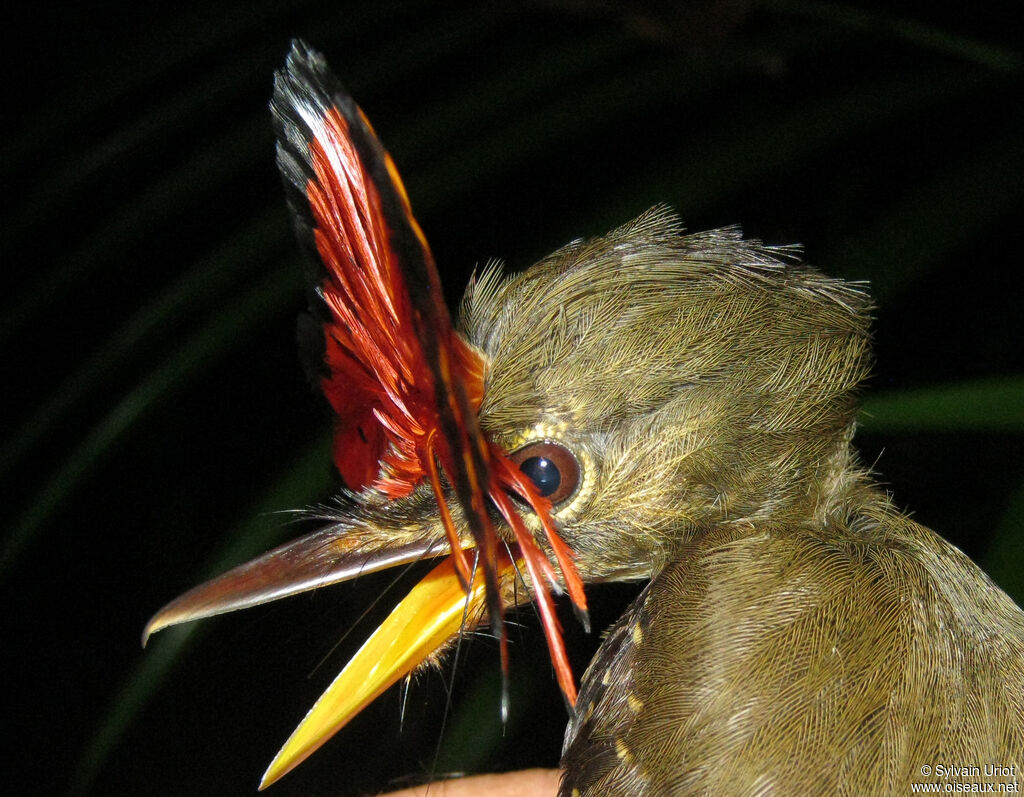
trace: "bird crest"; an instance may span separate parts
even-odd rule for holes
[[[408,646],[424,652],[395,665],[387,683],[374,685],[375,697],[451,636],[450,627],[461,617],[486,615],[498,636],[502,671],[508,673],[507,641],[502,618],[516,579],[528,582],[539,611],[559,685],[570,708],[576,700],[576,687],[554,610],[553,594],[566,589],[578,614],[586,621],[586,601],[573,553],[561,538],[550,501],[505,449],[482,433],[477,417],[486,388],[488,365],[485,355],[455,330],[445,303],[435,262],[395,166],[363,113],[330,72],[322,55],[295,40],[284,67],[276,74],[271,109],[278,140],[277,159],[300,240],[316,260],[310,306],[321,336],[317,380],[335,415],[333,462],[356,502],[371,507],[408,498],[426,484],[432,493],[447,546],[436,539],[407,541],[401,528],[390,538],[378,529],[378,551],[368,555],[356,529],[347,537],[336,528],[286,545],[190,591],[161,610],[148,624],[145,636],[171,624],[249,606],[406,561],[447,552],[449,557],[413,592],[418,606],[429,605],[432,611],[401,609],[394,623],[416,626],[423,635]],[[328,730],[296,731],[264,778],[264,786],[293,768],[362,707],[338,709],[331,696],[341,690],[336,681],[315,708]],[[523,505],[538,519],[543,541],[539,544],[515,505]],[[443,632],[426,630],[427,614],[448,616]],[[499,537],[491,517],[492,507],[508,529],[507,538]]]

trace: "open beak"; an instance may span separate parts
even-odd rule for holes
[[[468,591],[464,588],[447,543],[441,540],[410,542],[367,552],[365,540],[345,529],[330,527],[286,544],[197,587],[169,603],[150,620],[143,633],[143,645],[153,633],[172,625],[260,604],[428,557],[450,554],[411,590],[374,632],[325,691],[279,751],[262,778],[260,789],[264,789],[300,764],[367,705],[455,637],[462,629],[472,629],[486,618],[486,591],[483,567],[474,568]],[[504,550],[500,550],[496,566],[504,604],[516,603],[513,592],[518,567]]]

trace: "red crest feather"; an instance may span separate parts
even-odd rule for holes
[[[433,487],[459,575],[468,585],[471,567],[446,503],[442,472],[455,489],[487,577],[489,613],[501,637],[503,667],[507,658],[496,575],[499,540],[489,519],[485,501],[488,495],[511,528],[531,579],[561,688],[571,704],[575,699],[575,688],[549,592],[560,580],[509,499],[509,491],[520,495],[539,517],[577,611],[585,612],[585,597],[570,551],[558,535],[549,505],[498,446],[485,438],[476,420],[485,387],[485,358],[455,331],[445,305],[436,266],[395,167],[361,111],[336,82],[321,56],[297,42],[277,78],[272,106],[279,132],[278,159],[301,231],[325,268],[316,290],[326,308],[323,391],[337,415],[333,455],[340,474],[352,489],[375,488],[391,498],[404,497],[426,478]]]

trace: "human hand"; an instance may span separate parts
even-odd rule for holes
[[[528,769],[501,774],[480,775],[446,780],[389,793],[380,797],[556,797],[561,772],[556,769]]]

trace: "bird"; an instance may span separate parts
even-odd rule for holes
[[[559,795],[888,795],[928,789],[1016,791],[1024,755],[1024,613],[966,554],[898,509],[852,447],[861,390],[872,369],[871,298],[865,285],[833,278],[802,262],[797,248],[764,245],[733,227],[687,234],[673,209],[660,205],[603,236],[573,241],[519,274],[491,264],[470,281],[454,324],[445,310],[435,264],[392,159],[319,53],[297,40],[276,80],[271,106],[278,138],[278,160],[299,238],[312,253],[306,365],[337,415],[333,458],[346,488],[338,509],[321,511],[327,525],[183,594],[153,615],[142,639],[170,625],[252,606],[422,558],[442,559],[373,634],[316,703],[267,769],[261,789],[288,773],[390,685],[439,659],[467,630],[490,623],[507,667],[503,614],[535,601],[568,711]],[[586,625],[586,584],[627,580],[648,582],[602,641],[577,687],[551,606],[564,591]]]

